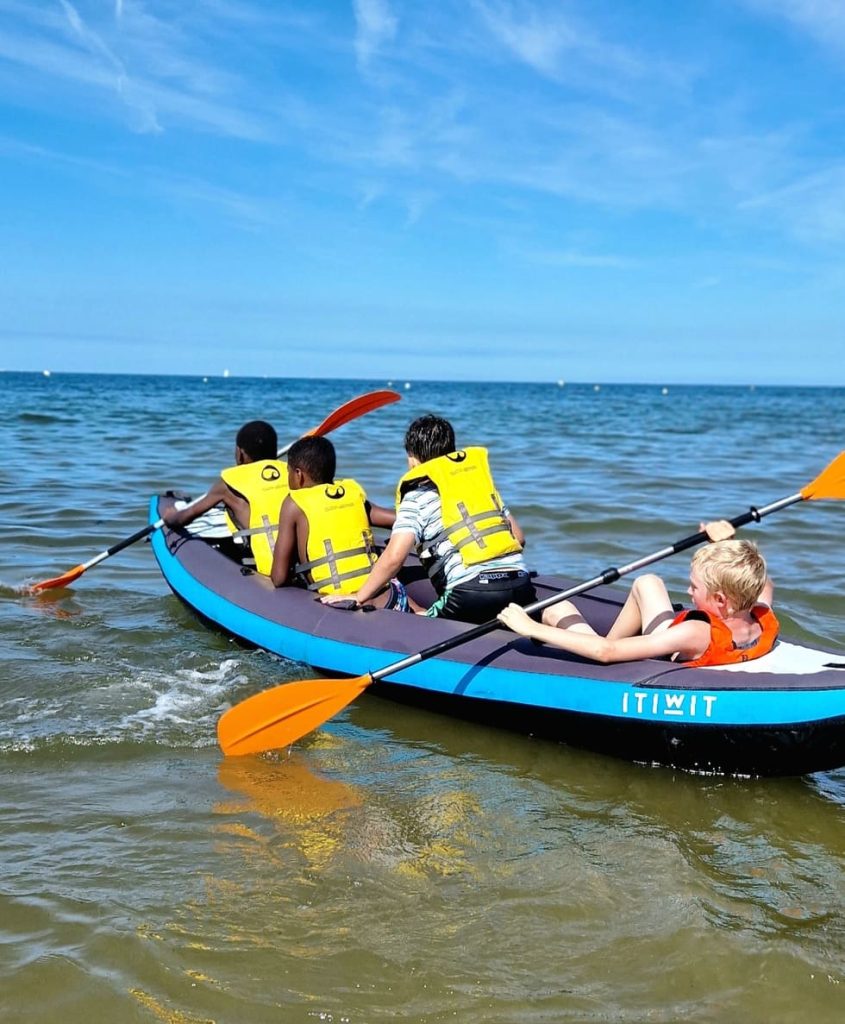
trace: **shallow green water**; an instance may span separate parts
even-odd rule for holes
[[[3,460],[0,580],[0,1021],[393,1021],[840,1021],[845,973],[845,771],[778,781],[703,778],[636,766],[403,708],[367,696],[284,758],[222,760],[213,740],[219,712],[265,685],[310,674],[307,668],[242,648],[200,625],[167,591],[142,543],[88,572],[70,590],[26,597],[20,585],[67,570],[144,524],[148,494],[174,485],[199,493],[229,457],[235,427],[258,414],[276,421],[284,441],[313,426],[343,400],[386,382],[307,382],[1,375]],[[336,432],[342,468],[385,503],[402,468],[401,436],[408,419],[430,409],[453,417],[462,440],[489,444],[499,485],[527,530],[532,566],[586,578],[684,536],[705,516],[731,515],[797,491],[840,450],[845,391],[555,387],[412,384],[403,401]],[[842,533],[845,505],[801,505],[773,516],[754,531],[770,561],[782,619],[791,635],[844,646]],[[681,593],[686,566],[681,556],[660,568]]]

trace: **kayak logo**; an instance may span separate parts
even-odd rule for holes
[[[325,496],[331,500],[339,500],[343,498],[346,492],[344,487],[341,485],[330,485],[325,488]]]
[[[281,472],[275,466],[267,465],[261,470],[261,479],[267,482],[274,482],[281,478]]]
[[[466,460],[467,456],[465,451],[461,450],[462,451],[456,451],[448,454],[447,457],[451,462],[460,463]]]
[[[643,717],[709,718],[713,716],[714,706],[718,699],[716,695],[663,691],[657,692],[627,691],[622,694],[622,713],[626,715],[643,716]]]

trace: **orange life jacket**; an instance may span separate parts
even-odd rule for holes
[[[760,604],[751,609],[752,616],[761,627],[761,634],[751,646],[746,648],[737,648],[730,629],[723,620],[702,612],[696,614],[705,616],[710,626],[711,632],[710,644],[702,655],[697,659],[679,663],[686,667],[718,666],[746,662],[760,657],[768,653],[773,647],[778,635],[779,625],[777,618],[768,606]],[[684,622],[695,610],[686,610],[679,613],[672,622],[672,626]]]

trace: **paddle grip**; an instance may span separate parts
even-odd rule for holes
[[[700,531],[673,544],[671,549],[673,553],[678,553],[699,545],[709,540],[707,533],[704,531]],[[743,525],[736,520],[730,520],[734,526]],[[751,519],[744,519],[745,523]],[[737,517],[737,519],[742,519],[745,517]]]
[[[795,500],[791,498],[760,509],[751,506],[748,511],[730,519],[729,521],[733,527],[738,528],[753,522],[760,522],[763,516]],[[705,531],[700,531],[675,543],[671,548],[675,554],[709,541],[709,537]]]

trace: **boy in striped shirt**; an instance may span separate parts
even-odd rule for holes
[[[425,615],[478,623],[489,621],[510,603],[529,604],[536,598],[522,555],[524,533],[498,494],[488,468],[486,452],[482,447],[456,451],[454,430],[447,420],[428,414],[411,423],[404,439],[409,469],[400,482],[397,494],[397,513],[389,543],[355,596],[359,604],[367,603],[396,576],[412,550],[416,550],[439,596]]]

